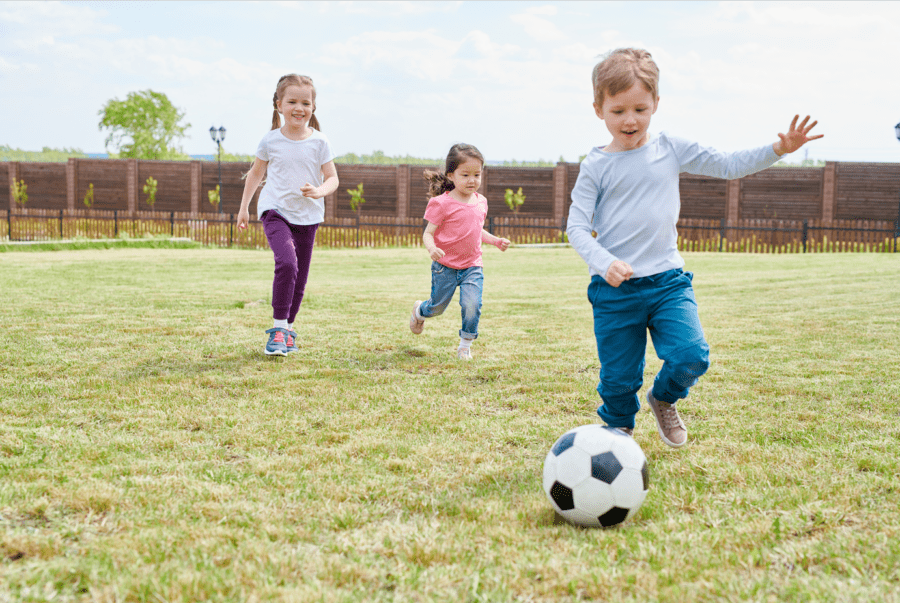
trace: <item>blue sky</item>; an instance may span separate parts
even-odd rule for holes
[[[651,127],[727,151],[774,142],[795,113],[812,114],[826,138],[808,145],[809,159],[900,162],[900,146],[892,127],[900,121],[900,47],[896,36],[900,3],[700,2],[149,2],[0,2],[0,143],[31,151],[49,147],[76,147],[88,152],[104,152],[104,133],[97,128],[99,110],[107,101],[144,88],[166,93],[192,126],[180,146],[189,154],[215,153],[209,126],[227,127],[226,150],[251,154],[271,123],[271,100],[278,77],[290,71],[312,76],[318,88],[317,115],[336,152],[443,157],[455,141],[478,145],[489,160],[575,159],[611,138],[593,112],[590,73],[598,55],[624,45],[650,49],[661,69],[660,105]],[[790,160],[804,159],[802,150]]]

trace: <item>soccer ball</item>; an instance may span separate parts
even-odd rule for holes
[[[649,474],[645,455],[635,440],[616,429],[595,424],[578,427],[562,435],[552,447],[545,460],[543,470],[543,488],[556,511],[565,519],[575,524],[587,527],[610,527],[620,524],[638,512],[648,492]]]

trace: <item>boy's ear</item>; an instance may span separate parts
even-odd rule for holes
[[[594,101],[593,105],[595,113],[599,119],[603,120],[604,119],[602,115],[602,107],[595,102]]]
[[[660,98],[661,97],[657,96],[654,104],[653,113],[654,113],[654,115],[658,108]]]

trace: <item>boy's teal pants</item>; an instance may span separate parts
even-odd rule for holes
[[[655,275],[627,280],[615,289],[599,276],[593,276],[588,289],[588,297],[593,307],[594,327],[601,367],[598,391],[603,403],[597,410],[598,414],[609,426],[633,428],[640,403],[637,393],[642,386],[648,330],[657,355],[664,363],[654,381],[652,393],[657,400],[673,403],[688,396],[689,390],[709,368],[709,348],[702,331],[691,281],[693,275],[680,269],[674,269]]]

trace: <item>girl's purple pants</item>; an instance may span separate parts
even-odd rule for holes
[[[291,224],[276,211],[268,210],[262,216],[265,235],[274,254],[275,265],[272,296],[273,317],[276,321],[286,319],[290,325],[294,322],[303,298],[309,272],[310,262],[318,224],[306,225]]]

